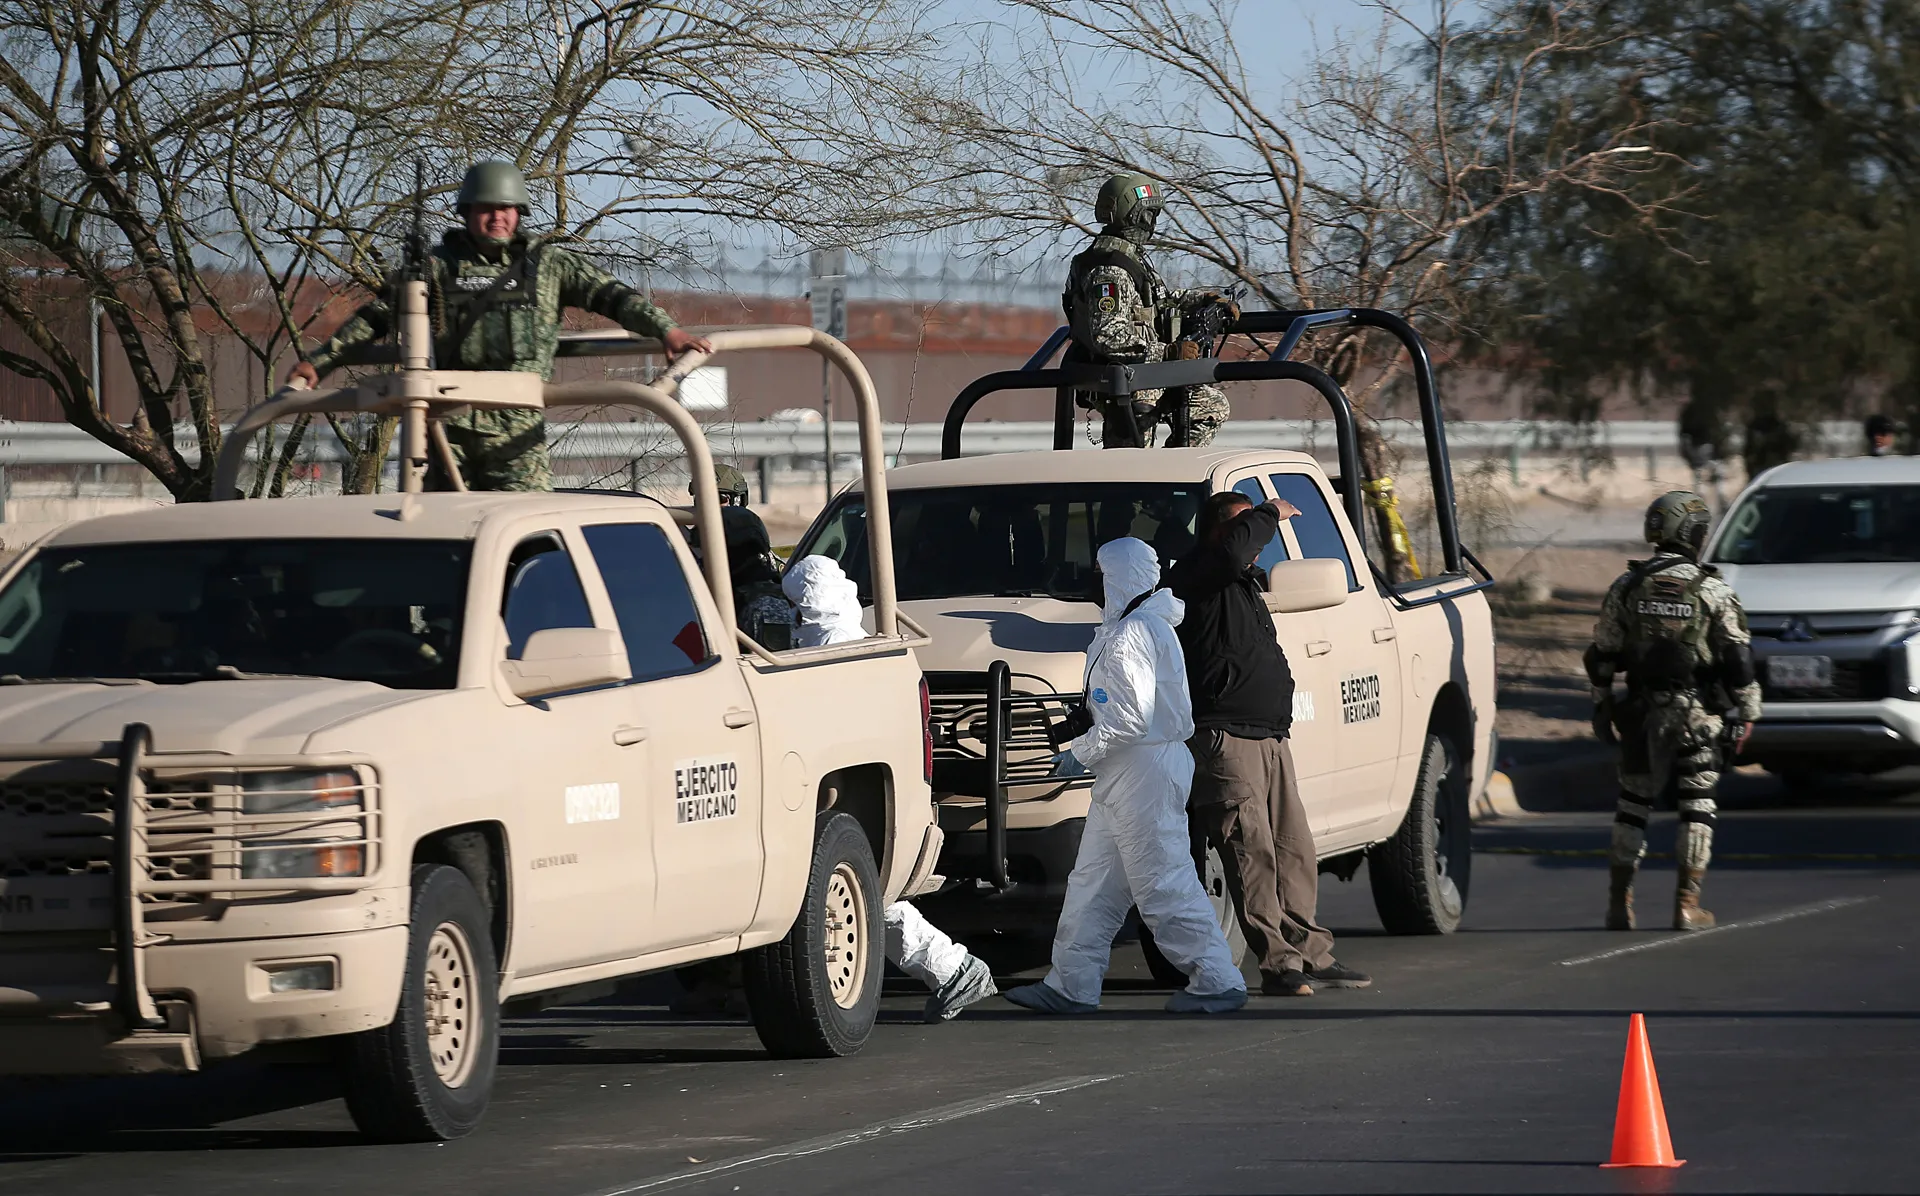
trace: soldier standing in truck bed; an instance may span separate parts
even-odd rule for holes
[[[711,343],[680,330],[670,316],[638,293],[577,254],[525,231],[521,223],[530,210],[530,196],[521,170],[507,161],[482,161],[468,170],[455,202],[465,227],[449,230],[430,258],[429,310],[433,320],[435,364],[443,369],[524,371],[551,379],[563,308],[578,307],[613,320],[634,333],[659,339],[669,360],[691,350],[711,353]],[[442,421],[465,484],[473,490],[550,490],[552,485],[543,414],[537,410],[474,411]],[[355,347],[388,335],[394,321],[388,304],[378,298],[359,309],[331,339],[289,372],[288,378],[313,386]],[[436,457],[429,463],[428,488],[451,489]]]
[[[1077,356],[1086,362],[1134,364],[1166,360],[1169,344],[1179,339],[1182,313],[1199,304],[1224,301],[1215,291],[1174,290],[1166,285],[1145,252],[1164,204],[1161,184],[1143,174],[1116,174],[1103,185],[1096,200],[1096,218],[1103,227],[1090,245],[1073,259],[1062,299]],[[1205,384],[1168,390],[1142,390],[1129,397],[1100,395],[1094,397],[1103,418],[1102,447],[1137,447],[1145,443],[1158,421],[1172,421],[1173,406],[1184,399],[1188,405],[1187,437],[1170,436],[1168,447],[1207,446],[1230,415],[1228,401],[1216,385]]]

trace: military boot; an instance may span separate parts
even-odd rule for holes
[[[1632,888],[1637,870],[1634,865],[1616,865],[1612,866],[1610,873],[1610,888],[1605,923],[1606,930],[1635,930],[1632,894]]]
[[[1705,869],[1693,869],[1682,867],[1679,872],[1679,878],[1676,893],[1673,929],[1680,931],[1687,931],[1709,929],[1715,925],[1714,914],[1700,906],[1700,896],[1705,874]]]

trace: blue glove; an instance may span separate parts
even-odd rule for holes
[[[1077,777],[1087,775],[1089,771],[1074,755],[1069,749],[1055,755],[1053,766],[1053,774],[1058,777]]]

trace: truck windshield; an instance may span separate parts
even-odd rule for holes
[[[1863,486],[1783,486],[1760,490],[1747,498],[1728,519],[1717,540],[1712,560],[1738,565],[1920,562],[1920,485],[1867,485]]]
[[[470,544],[464,541],[287,539],[58,547],[40,551],[0,593],[0,678],[16,682],[73,678],[127,678],[178,683],[268,674],[366,680],[401,688],[451,688],[455,682]]]
[[[1202,483],[1048,483],[1044,484],[899,490],[891,494],[897,594],[901,600],[1042,595],[1073,601],[1095,601],[1093,569],[1097,547],[1113,539],[1132,535],[1154,545],[1165,565],[1192,546],[1194,521],[1208,488]],[[865,498],[853,493],[842,498],[793,556],[820,555],[836,559],[870,602]]]

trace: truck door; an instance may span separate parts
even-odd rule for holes
[[[1331,638],[1325,627],[1325,611],[1274,613],[1276,634],[1295,682],[1290,746],[1304,806],[1317,840],[1323,837],[1337,801],[1338,743],[1333,729],[1324,720],[1322,713],[1332,696],[1330,667]],[[1256,471],[1229,475],[1230,487],[1258,505],[1271,498]],[[1296,551],[1285,539],[1286,522],[1255,562],[1263,569],[1269,569],[1277,562],[1297,558]]]
[[[644,746],[631,737],[634,720],[627,686],[616,685],[541,698],[513,707],[513,741],[487,746],[515,768],[519,815],[511,829],[517,916],[524,925],[514,937],[513,966],[523,975],[625,958],[632,953],[632,935],[651,915],[653,903],[651,832],[640,800],[647,785]],[[523,537],[509,558],[501,615],[507,632],[506,659],[517,659],[531,634],[550,628],[596,625],[575,561],[558,530]]]
[[[1301,558],[1340,559],[1347,569],[1350,595],[1345,604],[1319,612],[1331,651],[1324,659],[1327,671],[1327,704],[1316,712],[1336,738],[1339,774],[1327,829],[1335,848],[1348,845],[1347,840],[1365,838],[1365,830],[1388,814],[1398,760],[1402,716],[1398,648],[1387,603],[1377,591],[1369,574],[1355,563],[1363,560],[1358,546],[1336,518],[1330,496],[1319,477],[1304,471],[1274,472],[1267,477],[1277,496],[1290,502],[1302,512],[1282,527]]]
[[[735,653],[720,644],[712,611],[705,621],[687,578],[692,558],[672,543],[665,528],[649,522],[605,523],[586,526],[582,531],[601,573],[630,654],[635,720],[646,734],[649,774],[644,809],[635,812],[649,820],[656,887],[655,912],[643,950],[659,950],[740,933],[753,921],[763,874],[760,737],[754,707]]]

